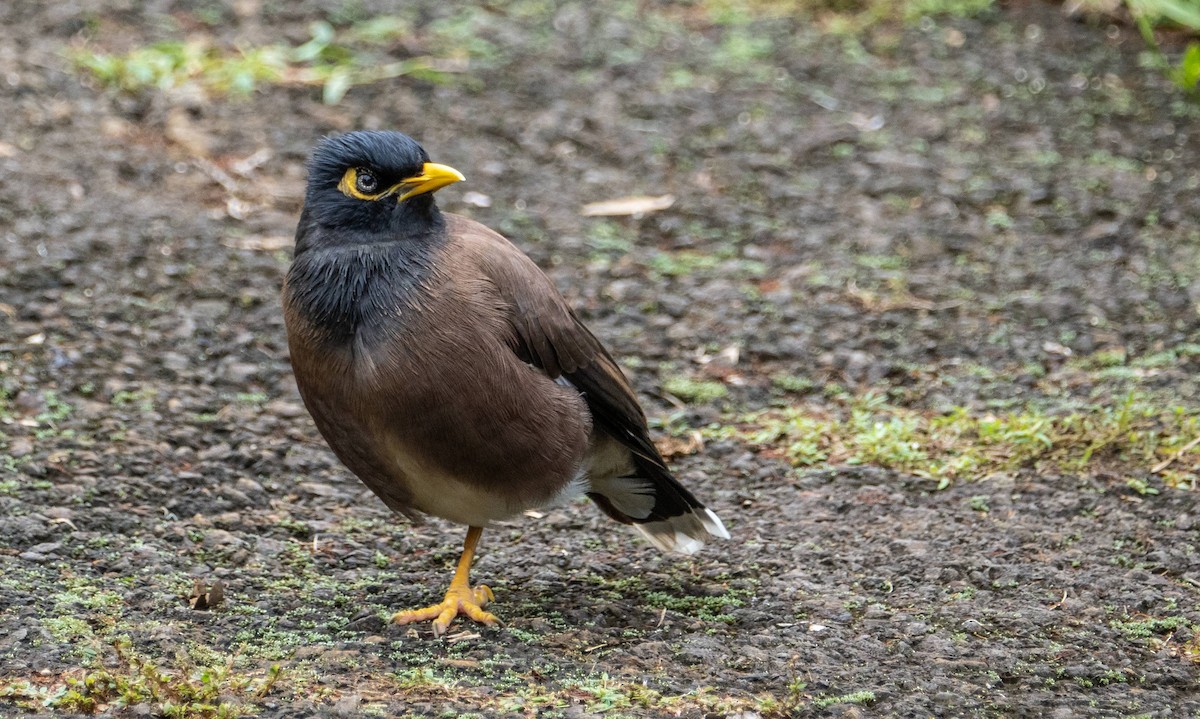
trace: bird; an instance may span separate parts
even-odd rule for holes
[[[428,514],[468,527],[455,573],[442,601],[421,609],[397,611],[391,620],[398,624],[430,621],[437,637],[460,615],[488,626],[501,623],[486,607],[496,598],[486,585],[471,586],[468,575],[484,528],[532,509],[553,506],[585,494],[606,516],[635,528],[658,549],[692,555],[710,538],[730,538],[722,521],[675,478],[650,437],[645,413],[622,370],[539,267],[509,240],[472,219],[439,210],[433,192],[466,179],[458,170],[435,162],[410,136],[395,131],[354,131],[321,139],[312,150],[292,261],[281,290],[290,359],[299,393],[316,426],[338,459],[392,510],[419,522]]]

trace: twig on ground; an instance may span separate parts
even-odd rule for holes
[[[1185,445],[1173,455],[1162,461],[1150,469],[1151,473],[1159,473],[1176,461],[1193,448],[1200,444],[1200,436],[1197,436]]]

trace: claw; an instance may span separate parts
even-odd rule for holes
[[[494,600],[494,593],[485,585],[480,585],[474,588],[468,586],[451,584],[442,602],[419,609],[396,612],[391,621],[402,624],[432,620],[434,634],[439,637],[444,634],[455,617],[461,614],[475,621],[488,625],[495,625],[500,622],[494,615],[484,610],[488,603]]]
[[[468,584],[468,575],[470,566],[482,529],[478,527],[470,527],[456,572],[443,600],[439,603],[421,609],[401,611],[393,615],[392,621],[400,625],[433,619],[433,629],[435,636],[439,637],[443,635],[455,617],[462,613],[474,621],[489,625],[496,625],[501,623],[494,615],[483,610],[495,598],[491,589],[485,585],[479,585],[473,588]]]

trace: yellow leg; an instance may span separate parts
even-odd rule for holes
[[[500,622],[494,615],[483,610],[494,598],[492,591],[486,585],[479,585],[473,588],[469,584],[468,578],[476,547],[482,533],[482,527],[470,527],[464,543],[464,547],[453,578],[442,602],[421,609],[400,611],[393,616],[392,621],[398,624],[405,624],[433,619],[433,628],[435,636],[441,636],[455,617],[461,613],[474,620],[489,625],[494,625]]]

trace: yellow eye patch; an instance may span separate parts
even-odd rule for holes
[[[406,179],[382,190],[378,189],[378,181],[372,172],[364,168],[353,167],[346,170],[338,185],[338,189],[349,197],[362,200],[373,201],[381,199],[404,189],[397,197],[397,202],[422,194],[435,191],[446,185],[464,180],[462,174],[450,167],[434,163],[424,163],[420,174]]]
[[[348,168],[338,185],[338,189],[344,194],[352,198],[371,201],[379,199],[387,195],[400,185],[379,191],[366,192],[367,179],[377,187],[378,183],[373,174],[361,168]]]

